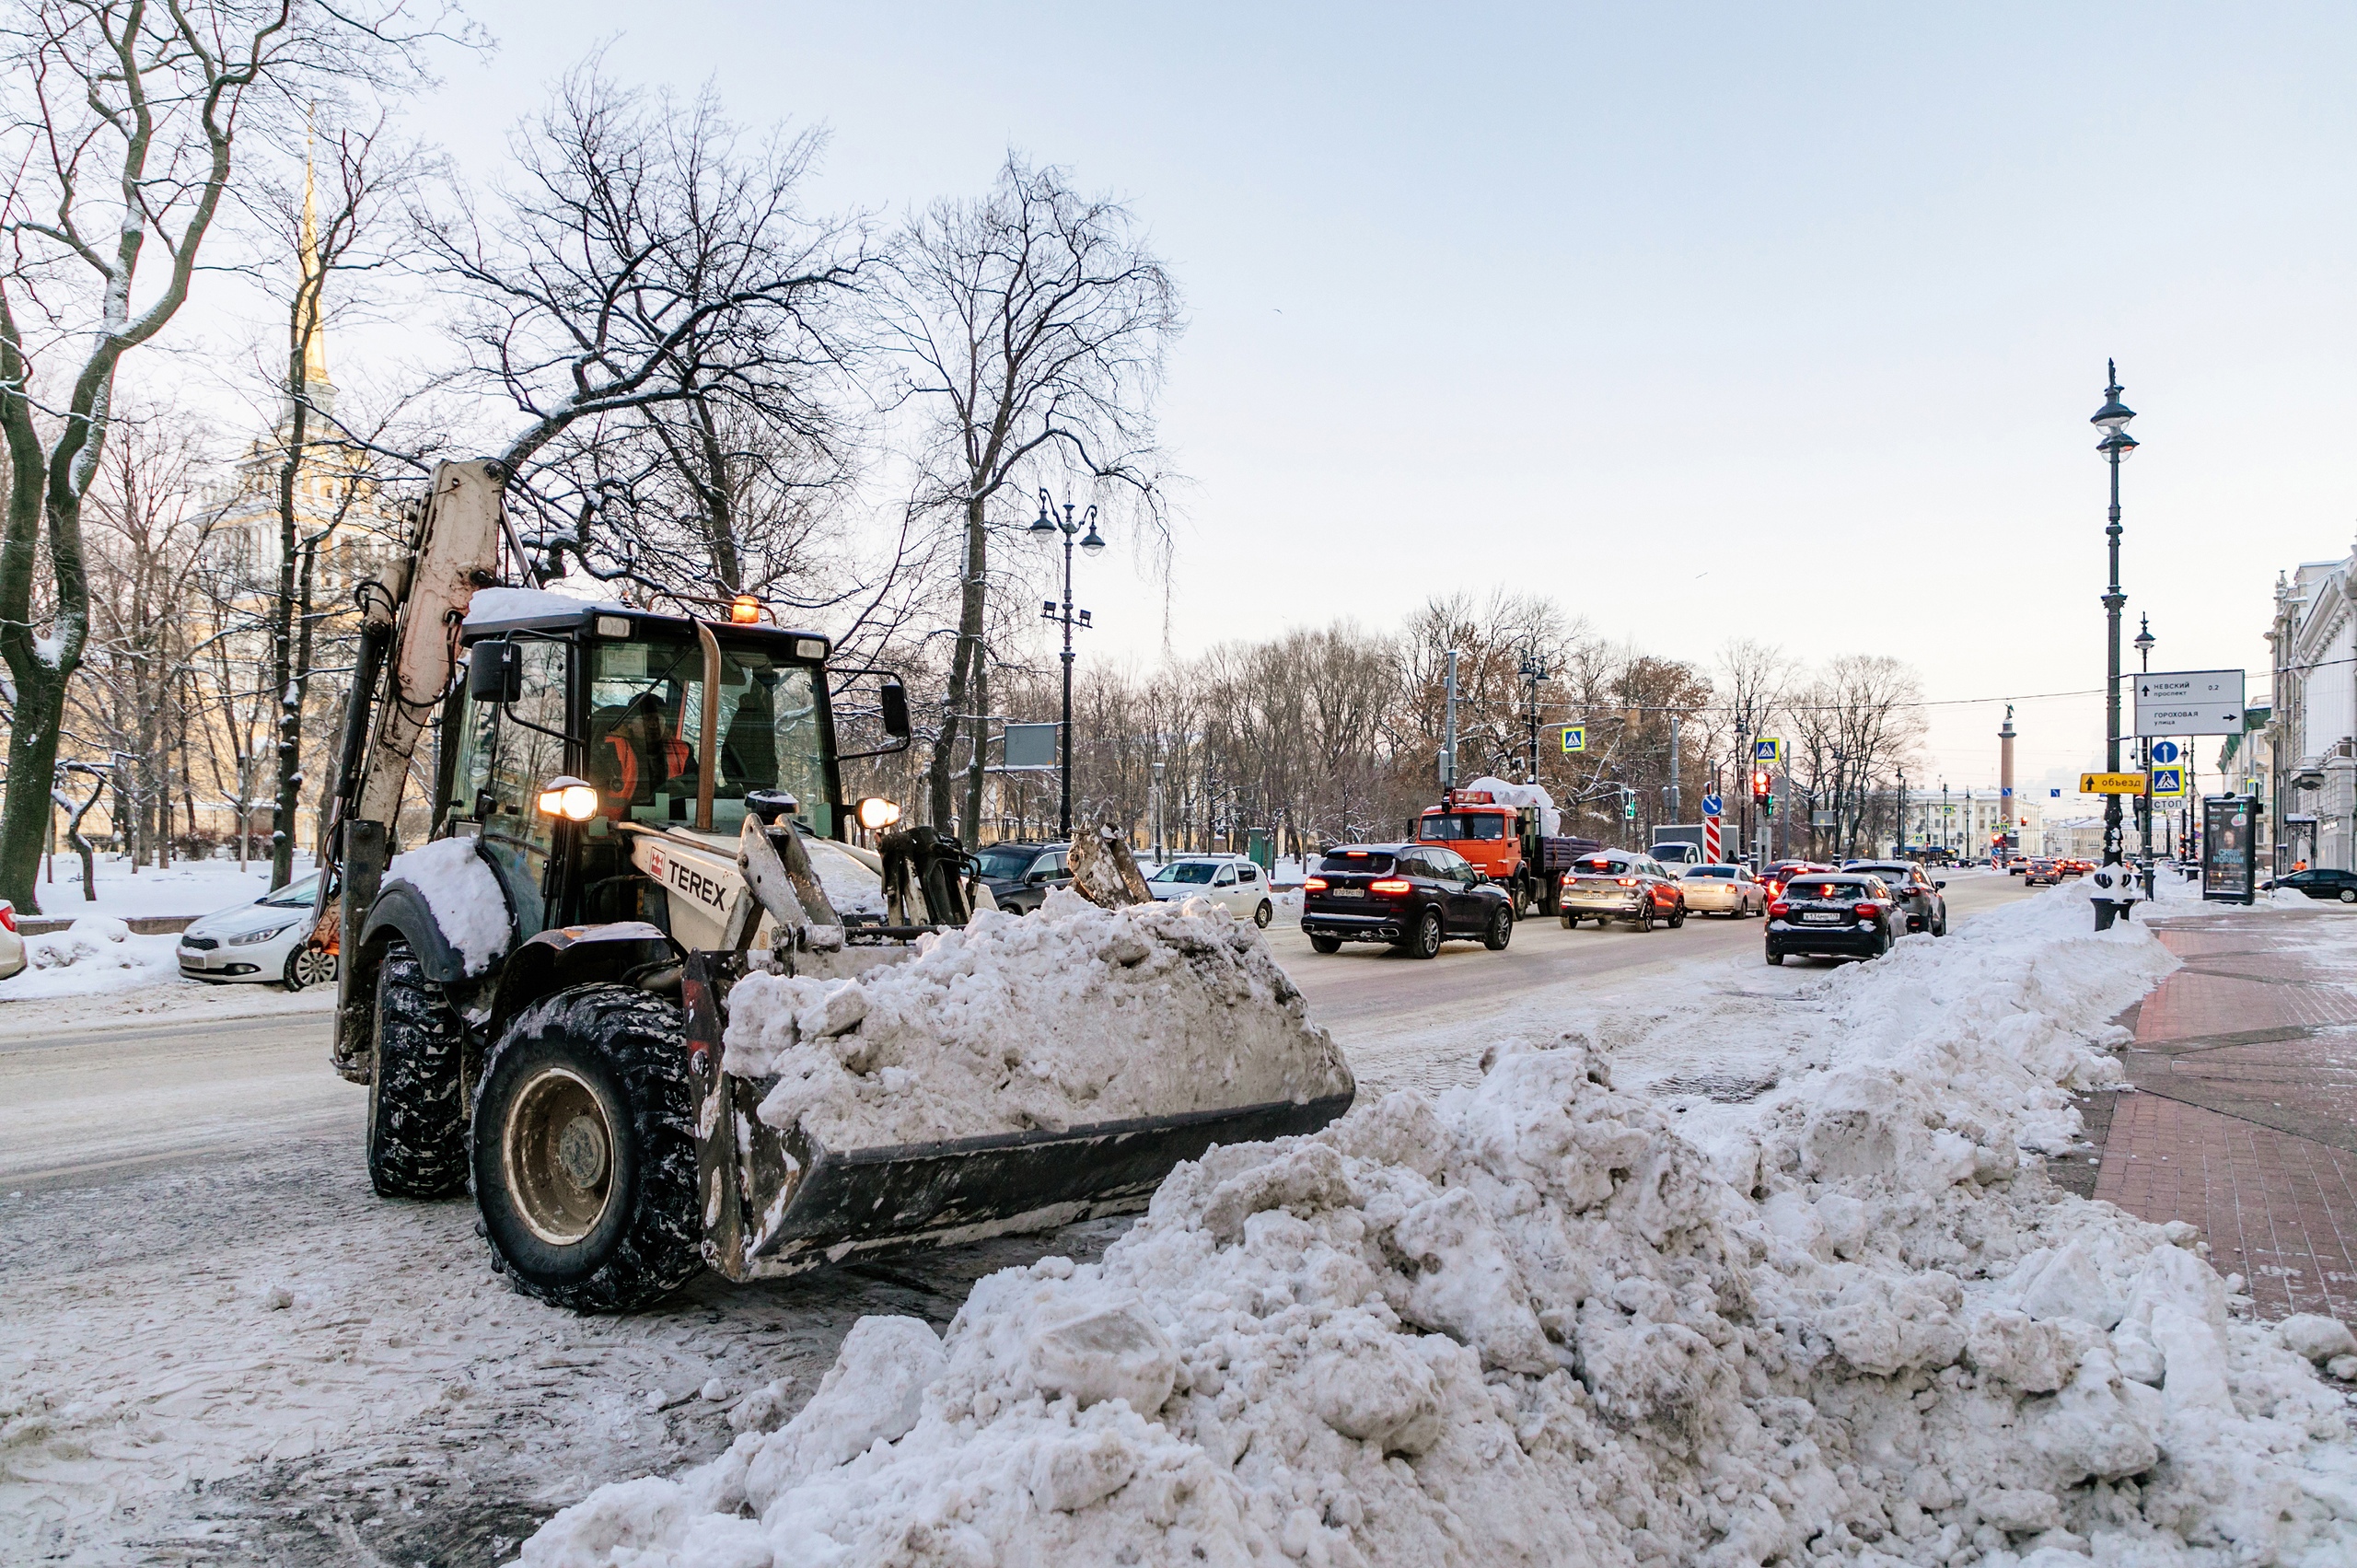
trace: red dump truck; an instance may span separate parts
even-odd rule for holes
[[[1413,826],[1412,836],[1421,842],[1445,844],[1511,893],[1518,917],[1535,911],[1557,913],[1562,874],[1580,856],[1601,847],[1596,840],[1547,834],[1541,829],[1554,814],[1551,805],[1518,804],[1500,796],[1506,792],[1546,798],[1527,786],[1479,787],[1492,781],[1480,781],[1475,786],[1448,792],[1442,803],[1425,809]]]

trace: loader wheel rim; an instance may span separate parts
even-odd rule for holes
[[[503,1129],[502,1150],[506,1182],[519,1216],[537,1237],[553,1246],[576,1245],[595,1228],[612,1198],[613,1133],[602,1104],[585,1079],[564,1067],[550,1065],[541,1068],[515,1094]]]

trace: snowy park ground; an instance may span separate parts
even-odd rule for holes
[[[1490,1069],[1446,1092],[1387,1094],[1422,1074],[1362,1073],[1361,1111],[1320,1139],[1226,1151],[1174,1177],[1146,1219],[751,1288],[701,1283],[661,1311],[578,1319],[517,1297],[488,1272],[468,1205],[383,1203],[368,1196],[351,1129],[118,1184],[0,1196],[0,1558],[70,1562],[500,1562],[556,1507],[576,1504],[521,1551],[530,1563],[1071,1562],[1724,1562],[2343,1563],[2357,1560],[2357,1457],[2346,1396],[2209,1270],[2197,1243],[2054,1189],[2038,1157],[2073,1145],[2075,1094],[2117,1076],[2115,1016],[2174,964],[2139,923],[2095,936],[2080,888],[2069,885],[1870,964],[1829,970],[1718,959],[1674,1005],[1599,1007],[1568,987],[1482,1028]]]
[[[55,864],[56,880],[41,884],[41,919],[71,919],[73,928],[27,937],[29,966],[0,984],[0,1040],[30,1030],[100,1027],[113,1020],[249,1016],[316,1010],[330,1005],[327,992],[290,996],[274,985],[211,986],[181,978],[176,955],[177,935],[132,933],[123,923],[135,918],[198,917],[258,899],[269,890],[268,861],[249,861],[244,869],[228,857],[179,862],[168,867],[134,869],[126,857],[100,855],[95,865],[96,900],[84,899],[78,864],[69,855]],[[298,856],[293,874],[297,880],[313,870],[308,856]]]

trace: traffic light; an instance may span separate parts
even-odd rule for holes
[[[1772,818],[1775,810],[1776,801],[1774,795],[1771,793],[1762,797],[1762,808],[1765,816]]]
[[[1637,816],[1636,796],[1633,790],[1624,790],[1623,794],[1624,810],[1624,819],[1632,819]]]
[[[1766,802],[1771,796],[1771,780],[1770,771],[1763,769],[1755,769],[1751,775],[1751,789],[1756,801]]]

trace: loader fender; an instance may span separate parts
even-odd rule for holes
[[[650,923],[634,921],[549,929],[534,935],[516,948],[502,965],[485,1033],[487,1039],[498,1040],[511,1019],[543,997],[580,985],[603,981],[632,982],[650,991],[677,990],[676,968],[683,955],[660,928]]]
[[[424,895],[404,879],[388,880],[366,916],[359,948],[370,951],[380,949],[388,939],[394,936],[406,943],[430,981],[445,986],[459,985],[469,978],[463,960],[442,932]]]
[[[424,980],[451,991],[454,1003],[471,996],[475,988],[466,986],[464,964],[439,928],[423,894],[404,880],[388,881],[362,916],[359,939],[342,941],[338,1012],[332,1061],[338,1074],[352,1083],[369,1084],[376,1028],[377,970],[389,948],[401,946],[414,960]],[[466,1081],[470,1082],[478,1051],[470,1034]]]

